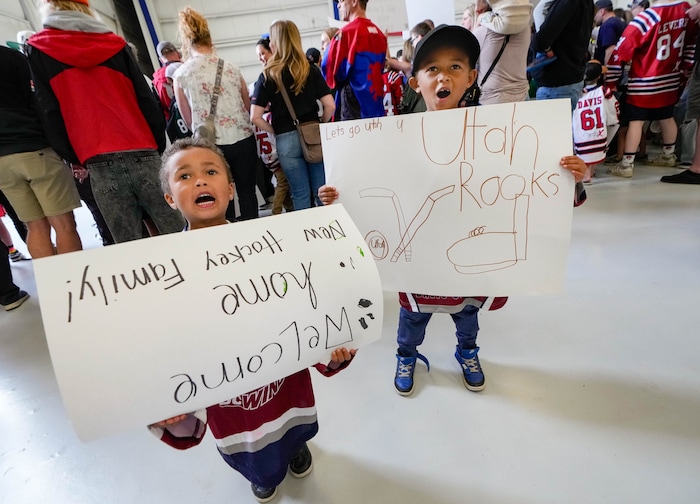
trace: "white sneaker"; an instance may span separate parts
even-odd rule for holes
[[[16,262],[28,260],[30,259],[26,257],[18,250],[15,250],[15,251],[9,254],[9,258],[10,258],[12,262]]]
[[[620,162],[613,166],[607,169],[606,173],[616,176],[626,178],[631,178],[633,175],[633,169],[634,165],[627,165],[622,163],[624,162]]]
[[[674,167],[678,164],[678,160],[674,152],[671,156],[661,154],[655,158],[647,161],[646,164],[651,166],[664,167]]]

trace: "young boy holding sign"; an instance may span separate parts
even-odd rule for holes
[[[433,313],[449,313],[455,322],[457,341],[455,357],[462,369],[463,381],[466,388],[472,391],[481,391],[485,385],[485,380],[478,356],[479,348],[476,344],[478,329],[478,312],[480,308],[497,309],[504,305],[508,298],[427,296],[416,294],[400,293],[400,309],[398,333],[397,365],[394,383],[396,391],[401,395],[407,396],[413,392],[416,360],[421,359],[429,367],[428,360],[416,349],[423,341],[427,325]],[[428,112],[467,106],[468,92],[478,76],[473,64],[478,60],[480,49],[478,42],[471,32],[460,26],[440,25],[423,37],[417,46],[413,62],[412,76],[408,84],[424,98]],[[562,167],[572,172],[577,183],[582,181],[586,168],[585,163],[576,156],[565,156],[559,161]],[[322,186],[319,191],[319,197],[324,204],[330,204],[338,198],[338,191],[332,186]],[[584,201],[585,194],[582,190],[576,194],[575,205]],[[577,184],[577,190],[583,187]]]
[[[305,369],[296,373],[223,403],[185,415],[180,415],[149,426],[150,430],[164,442],[178,449],[187,449],[200,443],[208,425],[216,441],[219,452],[226,462],[250,481],[253,493],[259,502],[267,502],[275,498],[277,486],[283,481],[288,468],[294,477],[300,478],[309,474],[313,467],[311,454],[306,443],[318,432],[314,397],[309,370]],[[187,222],[186,231],[228,223],[225,216],[229,202],[233,199],[233,184],[228,165],[221,151],[213,144],[203,139],[187,138],[176,141],[163,155],[160,178],[165,199],[172,208],[180,211]],[[320,364],[314,365],[324,376],[331,376],[347,366],[356,354],[356,349],[338,348],[331,353],[331,362],[326,366]]]

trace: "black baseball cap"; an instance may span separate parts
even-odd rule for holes
[[[597,60],[591,60],[587,62],[584,77],[584,81],[591,81],[598,80],[603,73],[607,69]]]
[[[441,24],[423,36],[417,45],[413,60],[412,75],[415,75],[422,67],[425,63],[426,58],[437,49],[443,47],[454,47],[463,50],[468,57],[471,67],[475,68],[480,52],[479,42],[471,32],[462,26]]]
[[[321,58],[321,54],[319,50],[315,48],[311,47],[313,48],[309,48],[306,52],[306,57],[309,62],[313,64],[317,64],[319,63]]]

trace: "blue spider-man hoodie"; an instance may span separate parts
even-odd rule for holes
[[[387,49],[387,40],[379,28],[366,18],[356,18],[337,32],[330,44],[326,56],[322,63],[322,71],[330,88],[336,90],[336,119],[341,120],[377,117],[383,117],[385,113],[383,103],[384,92],[382,75],[384,68]]]

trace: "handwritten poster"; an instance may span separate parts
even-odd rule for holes
[[[570,105],[568,100],[550,100],[475,107],[327,124],[321,125],[327,183],[339,189],[339,202],[343,204],[364,236],[369,251],[377,262],[384,289],[442,296],[551,294],[562,290],[571,227],[574,187],[574,178],[559,166],[560,157],[572,154]]]
[[[267,218],[158,237],[34,261],[42,317],[54,369],[67,412],[79,437],[85,441],[156,422],[233,398],[319,362],[328,363],[331,350],[343,346],[354,349],[380,338],[383,315],[382,291],[376,265],[359,232],[342,206],[334,205]]]

